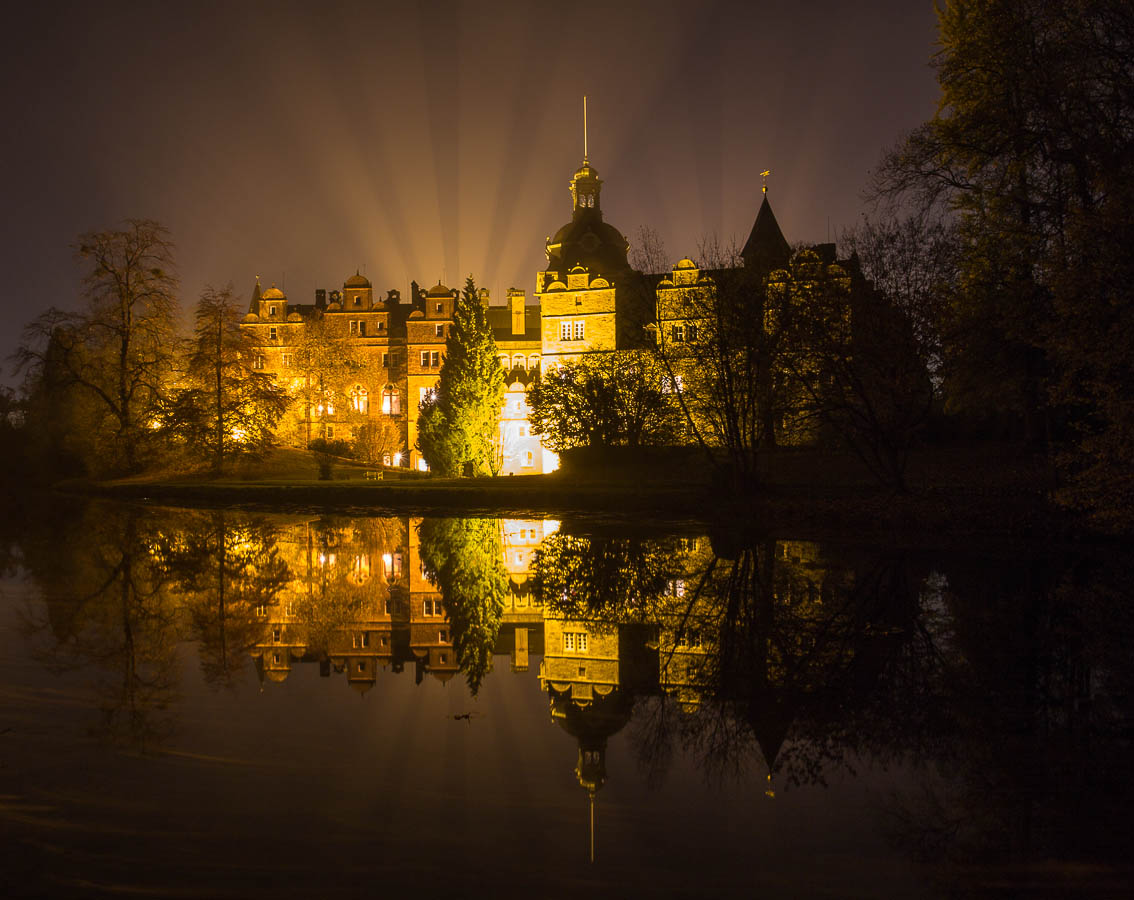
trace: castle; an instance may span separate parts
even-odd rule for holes
[[[602,181],[586,156],[571,180],[572,218],[546,242],[546,268],[536,274],[534,304],[521,289],[509,289],[505,305],[492,305],[487,289],[479,291],[495,338],[507,388],[500,420],[497,468],[501,474],[536,474],[556,469],[559,459],[531,433],[525,397],[527,387],[539,372],[591,353],[647,348],[661,335],[679,342],[695,326],[697,297],[712,289],[713,275],[685,257],[665,276],[643,276],[628,262],[629,243],[619,230],[603,220],[600,198]],[[302,447],[312,437],[355,440],[379,434],[379,462],[427,470],[417,446],[419,405],[436,387],[458,292],[440,283],[423,292],[415,284],[410,302],[404,302],[396,289],[377,299],[371,282],[356,271],[337,291],[316,290],[313,305],[293,304],[276,286],[263,290],[258,279],[242,327],[252,334],[258,348],[254,367],[297,392],[305,385],[297,364],[297,348],[317,329],[322,340],[346,342],[355,365],[343,366],[321,397],[307,397],[280,426],[282,441]],[[742,254],[744,268],[765,274],[786,264],[791,252],[771,209],[766,192]]]

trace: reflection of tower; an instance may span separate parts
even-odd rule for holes
[[[579,783],[588,797],[590,831],[589,850],[590,860],[594,861],[595,803],[596,795],[606,782],[607,774],[605,762],[605,755],[608,739],[623,728],[630,719],[633,701],[618,689],[583,705],[571,699],[570,692],[561,692],[549,686],[551,714],[554,721],[568,733],[575,737],[578,743],[578,757],[574,772]]]

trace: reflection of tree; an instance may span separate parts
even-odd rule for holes
[[[507,574],[502,561],[503,550],[498,519],[424,519],[420,527],[420,547],[423,566],[429,579],[440,587],[452,630],[452,642],[458,663],[465,674],[471,691],[475,694],[491,666],[492,650],[500,630],[507,587]]]
[[[154,563],[153,548],[163,525],[158,516],[129,507],[108,508],[97,504],[74,516],[73,508],[47,540],[27,539],[23,558],[44,596],[49,619],[42,625],[52,629],[57,642],[43,653],[48,666],[60,672],[92,668],[103,675],[96,683],[103,719],[100,729],[110,738],[145,745],[161,740],[171,727],[161,714],[173,699],[176,683],[174,650],[177,641],[175,609],[165,588],[165,573]]]
[[[261,637],[262,627],[255,615],[255,608],[269,606],[291,579],[291,574],[276,545],[276,530],[264,521],[232,517],[222,511],[205,515],[183,513],[176,530],[163,535],[159,545],[160,563],[178,591],[187,597],[186,610],[190,635],[200,641],[200,658],[206,681],[231,687],[241,669],[247,652]]]
[[[639,620],[655,611],[660,598],[667,594],[684,574],[683,555],[677,538],[645,539],[633,536],[579,535],[558,532],[545,538],[537,550],[533,588],[549,611],[565,619],[596,620],[604,625]]]
[[[939,764],[938,776],[925,778],[918,791],[895,799],[889,806],[891,837],[916,857],[986,865],[1028,860],[1126,858],[1125,830],[1114,825],[1127,819],[1133,797],[1128,775],[1134,670],[1129,653],[1134,621],[1127,601],[1132,587],[1126,563],[1115,559],[1063,559],[1049,555],[956,564],[947,569],[948,588],[940,598],[953,624],[941,657],[938,740],[933,757]]]

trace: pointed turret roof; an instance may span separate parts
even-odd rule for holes
[[[254,287],[252,293],[249,312],[253,314],[259,314],[259,309],[258,304],[261,297],[261,287],[259,277],[257,274]]]
[[[786,265],[791,257],[791,249],[778,224],[765,193],[755,221],[741,255],[747,268],[761,270],[766,272]]]

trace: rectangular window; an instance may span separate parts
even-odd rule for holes
[[[325,425],[325,434],[327,439],[333,439],[335,436],[335,425]]]
[[[269,331],[269,340],[273,341],[277,339],[277,328],[274,326],[270,326]]]
[[[353,648],[368,648],[370,645],[370,635],[367,631],[366,632],[358,633],[353,636]]]
[[[256,370],[263,370],[265,366],[265,358],[261,355],[255,355],[253,362],[253,368]]]
[[[572,322],[564,321],[560,323],[561,325],[561,334],[560,339],[563,341],[571,340],[572,328]]]
[[[275,317],[276,313],[276,308],[274,305],[269,307],[269,316]]]
[[[289,353],[283,353],[282,356],[282,368],[291,368],[293,365],[293,355]]]
[[[437,301],[435,308],[436,312],[444,312],[444,305],[443,301]]]
[[[359,322],[355,320],[349,320],[349,331],[352,336],[358,333]]]
[[[423,367],[429,367],[429,351],[421,351],[420,355],[421,365]]]
[[[576,321],[574,324],[574,331],[573,336],[574,340],[584,340],[584,327],[585,323],[582,321]]]
[[[359,321],[358,326],[358,332],[360,336],[366,336],[366,321]]]
[[[685,342],[685,327],[683,324],[673,325],[672,334],[672,340],[675,342]]]
[[[687,340],[691,342],[696,340],[697,336],[697,329],[696,324],[691,323],[686,326],[686,332]]]
[[[431,367],[440,367],[440,351],[433,351],[431,354]]]
[[[447,642],[449,638],[448,637],[448,632],[445,630],[440,630],[438,633],[438,642]]]
[[[564,632],[564,652],[586,652],[588,647],[588,635],[584,632]]]
[[[382,366],[385,368],[389,368],[389,353],[385,351],[382,355]]]
[[[435,327],[435,336],[440,337],[444,337],[444,324],[436,324]]]

